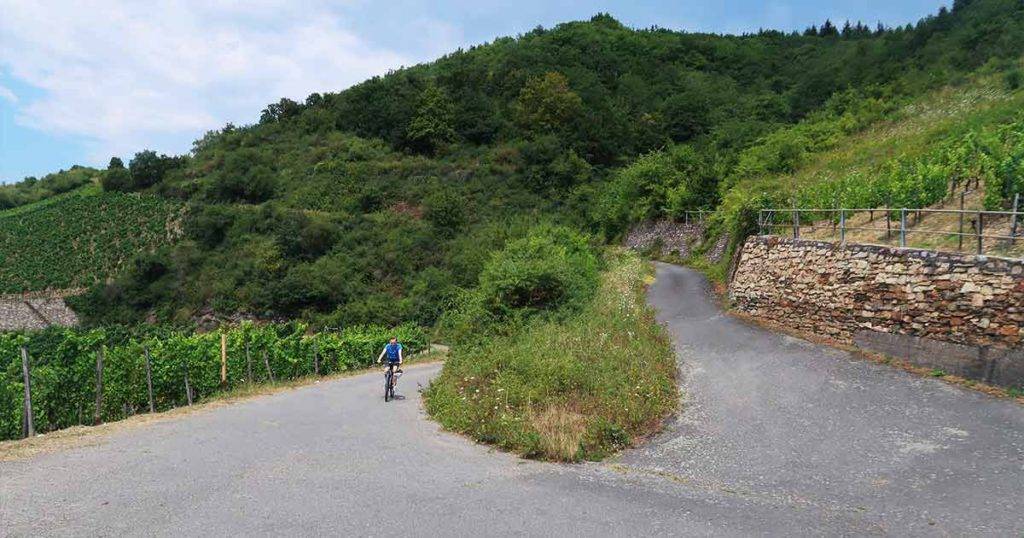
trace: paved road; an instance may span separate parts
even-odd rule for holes
[[[1024,530],[1024,408],[880,366],[848,359],[841,353],[763,331],[722,315],[709,297],[703,280],[691,271],[662,264],[649,298],[677,342],[687,396],[686,409],[657,440],[607,463],[570,466],[525,462],[441,431],[423,415],[416,390],[438,372],[436,364],[410,368],[398,390],[407,398],[386,404],[379,397],[380,374],[341,379],[116,433],[101,444],[0,464],[0,535],[22,536],[143,535],[374,535],[378,536],[623,535],[1018,534]]]

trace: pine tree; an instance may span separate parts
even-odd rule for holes
[[[838,36],[839,33],[838,30],[832,22],[827,18],[825,22],[822,26],[819,31],[819,36],[824,37],[833,37]]]

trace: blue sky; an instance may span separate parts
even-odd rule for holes
[[[494,2],[463,0],[418,1],[324,0],[156,0],[148,2],[95,1],[84,7],[76,0],[0,0],[0,163],[0,182],[16,181],[28,175],[40,175],[76,164],[103,166],[113,154],[126,158],[144,147],[172,154],[188,151],[194,139],[229,122],[242,124],[254,122],[263,106],[283,96],[300,99],[315,91],[335,91],[387,70],[426,61],[451,50],[569,20],[586,19],[598,12],[608,12],[627,25],[725,33],[741,33],[764,28],[799,30],[827,19],[905,24],[937,11],[942,0],[873,0],[824,2],[811,0],[735,1],[542,1]]]

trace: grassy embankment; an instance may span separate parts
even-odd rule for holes
[[[597,291],[588,305],[562,320],[538,320],[509,335],[501,336],[469,349],[454,349],[441,374],[426,391],[427,411],[448,428],[528,457],[561,461],[597,460],[656,431],[665,417],[677,408],[676,363],[669,339],[644,302],[643,287],[652,274],[650,266],[635,255],[613,254]]]

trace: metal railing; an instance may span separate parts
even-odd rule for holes
[[[704,222],[708,216],[709,216],[714,212],[706,210],[692,210],[688,211],[684,211],[684,224],[699,224]]]
[[[993,247],[1013,248],[1019,239],[1024,239],[1024,232],[1017,200],[1013,211],[989,211],[977,210],[885,208],[850,209],[764,209],[759,212],[759,227],[761,235],[790,235],[799,239],[802,234],[828,230],[830,238],[838,235],[839,243],[846,244],[848,234],[859,232],[873,232],[880,238],[884,235],[887,243],[897,240],[900,247],[908,247],[908,237],[912,235],[939,236],[957,240],[957,250],[964,250],[965,241],[972,243],[976,254],[984,254],[986,246]],[[928,228],[920,223],[926,215],[955,215],[955,224],[945,229]],[[851,217],[863,221],[866,214],[866,222],[851,224]]]

